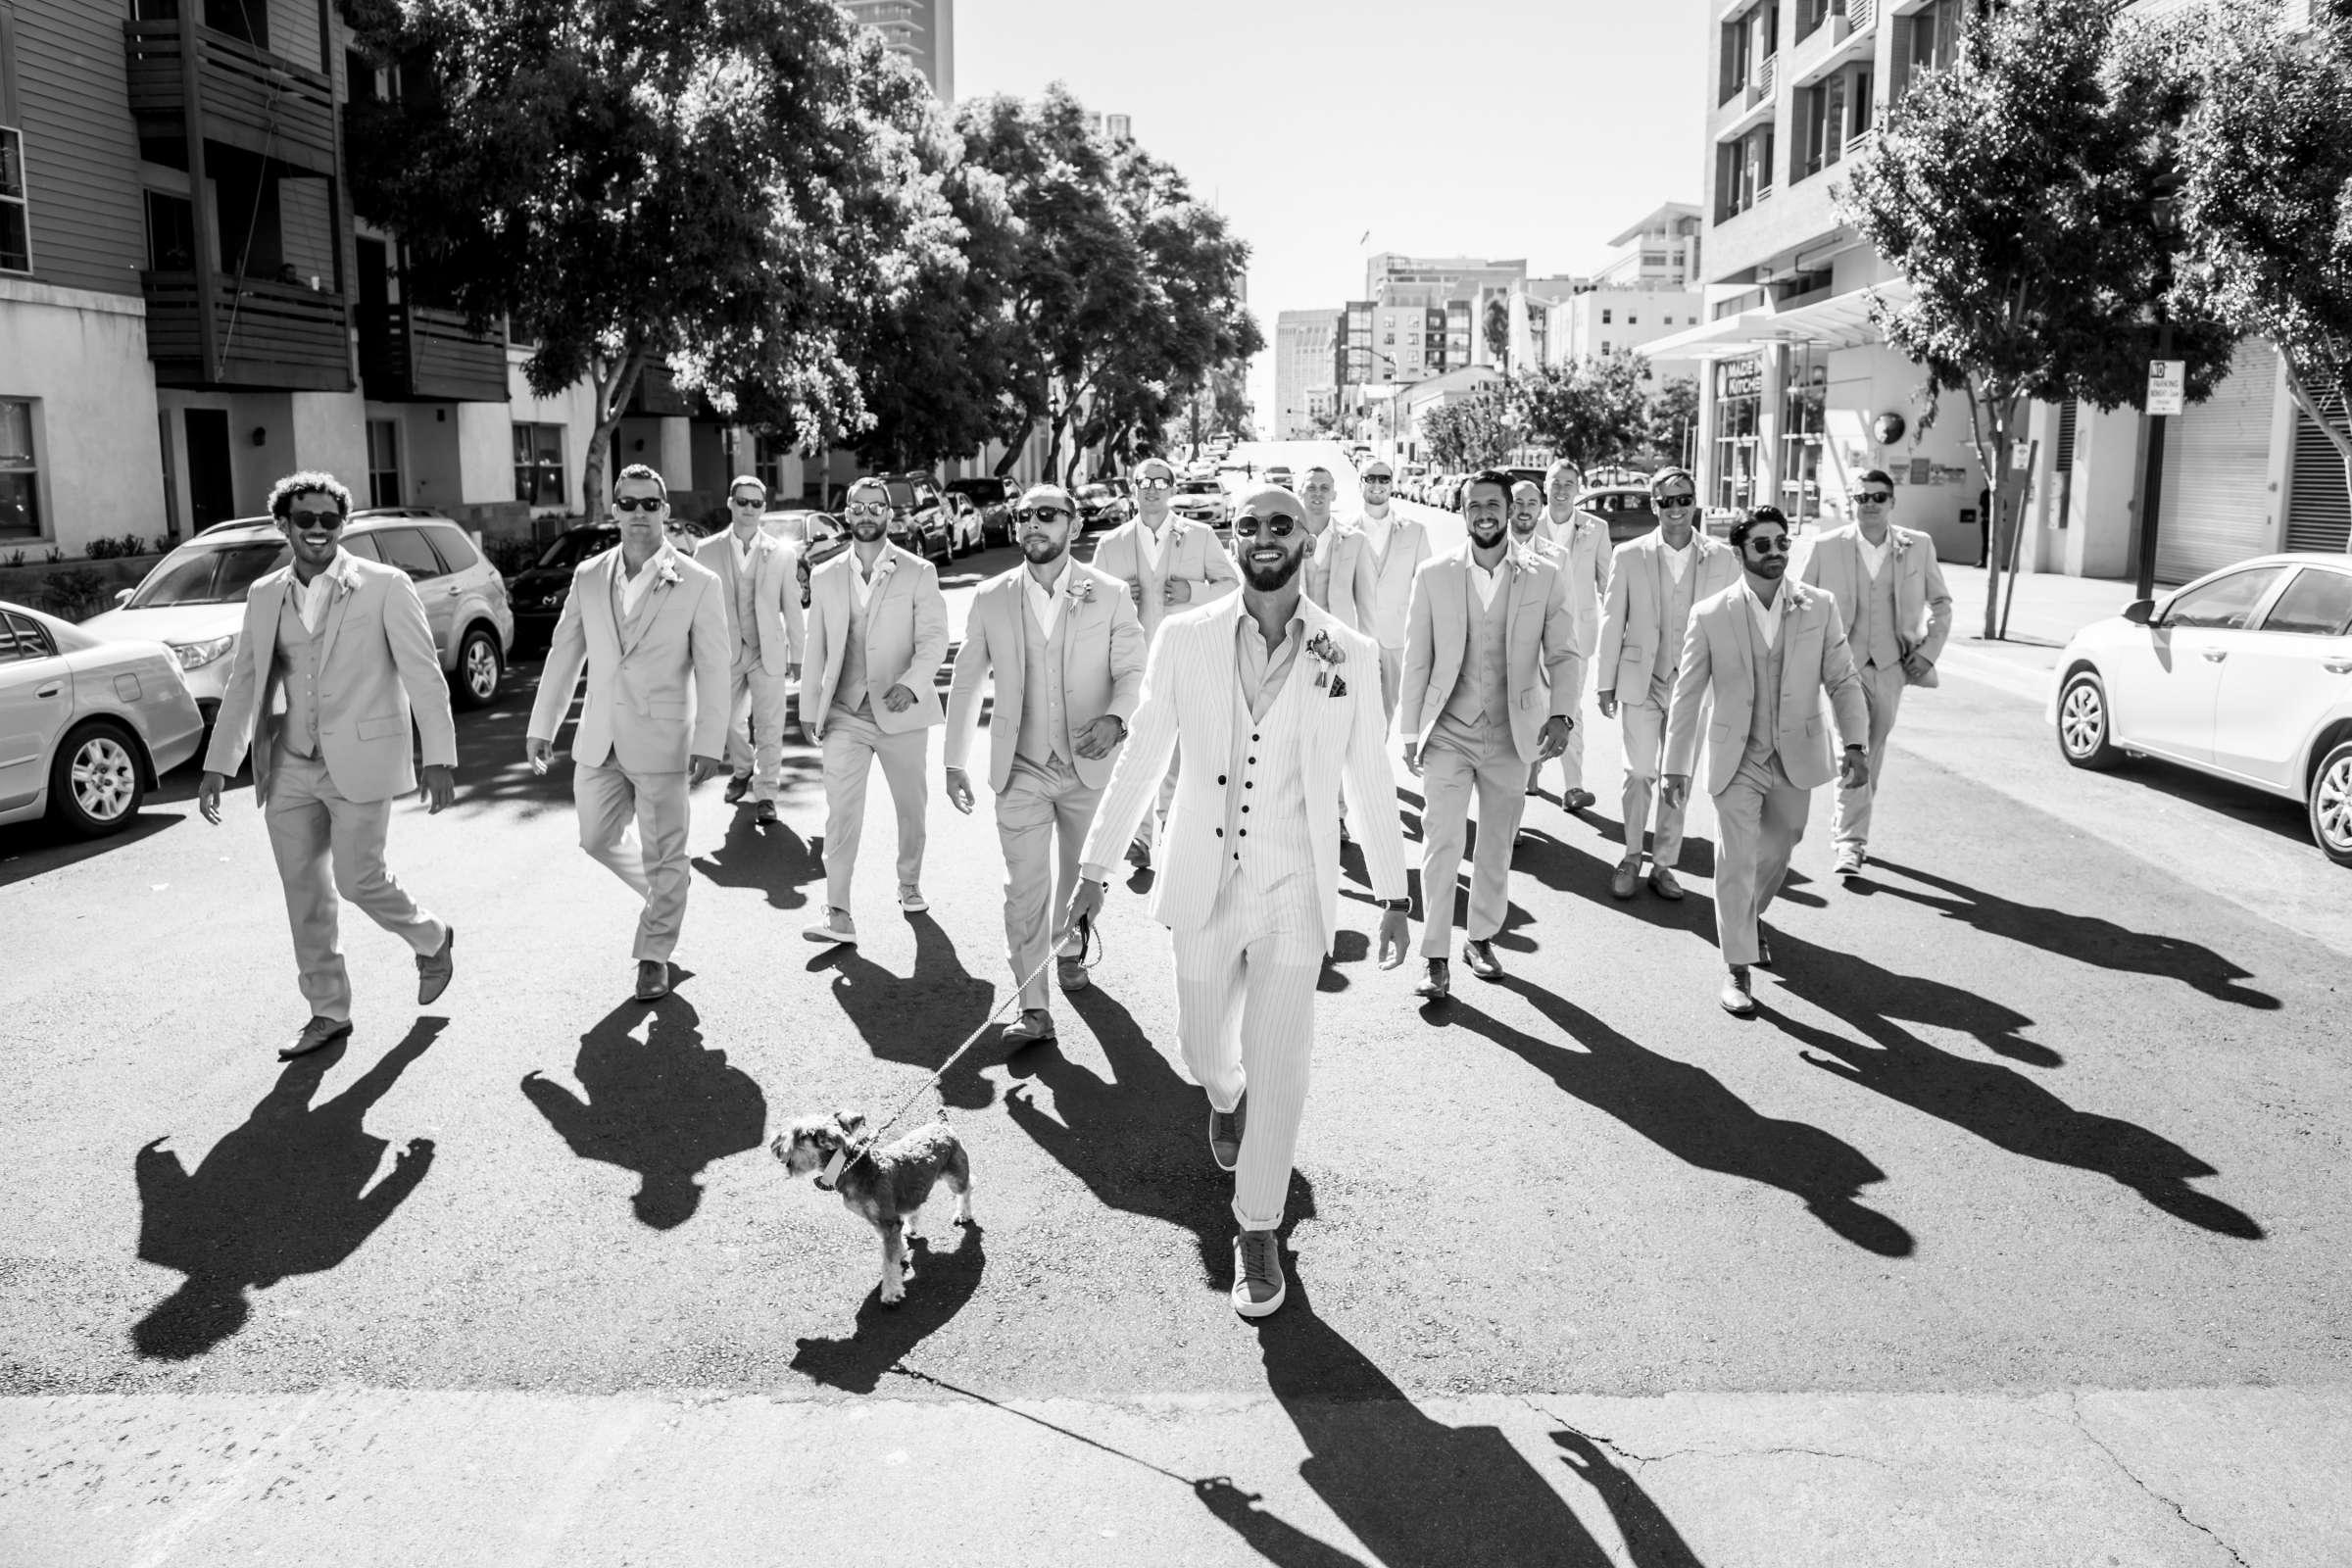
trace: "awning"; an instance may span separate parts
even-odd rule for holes
[[[1789,310],[1746,312],[1638,346],[1637,352],[1652,360],[1714,360],[1748,354],[1771,342],[1791,342],[1832,349],[1853,347],[1881,340],[1870,318],[1870,299],[1875,294],[1894,305],[1910,299],[1910,287],[1898,278]]]

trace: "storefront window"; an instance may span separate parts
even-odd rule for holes
[[[1759,466],[1758,440],[1763,368],[1756,357],[1721,361],[1715,366],[1716,446],[1713,478],[1715,491],[1711,504],[1720,509],[1743,509],[1756,501],[1754,490]]]
[[[1826,351],[1810,345],[1791,349],[1783,409],[1780,472],[1783,493],[1779,503],[1798,530],[1822,516],[1819,476],[1824,441],[1827,372]]]

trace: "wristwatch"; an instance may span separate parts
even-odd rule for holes
[[[1411,901],[1408,897],[1395,899],[1379,899],[1375,901],[1385,911],[1409,913],[1411,908]]]

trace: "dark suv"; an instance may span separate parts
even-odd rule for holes
[[[888,492],[892,511],[889,532],[890,541],[914,554],[946,563],[954,559],[948,508],[936,483],[929,474],[914,472],[880,476]]]

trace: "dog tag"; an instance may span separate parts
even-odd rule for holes
[[[839,1177],[849,1158],[849,1149],[845,1145],[836,1149],[818,1179],[818,1185],[829,1190],[835,1187]]]

